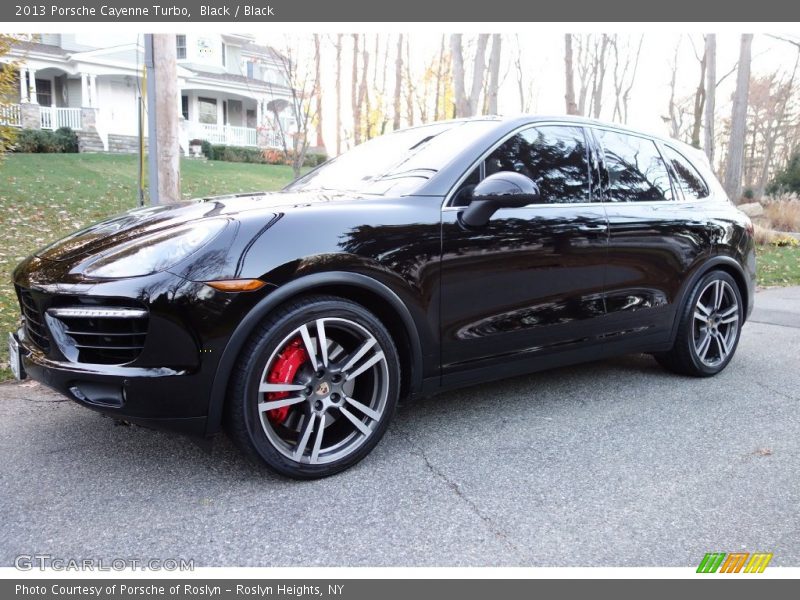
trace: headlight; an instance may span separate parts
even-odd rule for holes
[[[118,278],[143,276],[165,270],[175,265],[209,242],[221,232],[228,221],[217,219],[194,223],[190,225],[169,229],[140,238],[115,248],[90,262],[82,271],[89,276],[101,278]]]

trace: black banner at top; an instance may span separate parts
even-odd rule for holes
[[[70,0],[11,0],[0,3],[0,19],[8,24],[38,22],[301,22],[515,22],[755,22],[790,22],[800,20],[800,3],[784,0],[761,0],[755,3],[722,3],[716,0],[672,0],[668,2],[633,0],[572,0],[568,2],[545,0],[493,0],[486,2],[403,0],[388,2],[368,0],[219,0],[208,2],[193,0]]]

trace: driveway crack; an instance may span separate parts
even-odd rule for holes
[[[410,453],[421,458],[425,466],[430,473],[445,484],[466,507],[485,524],[489,531],[498,539],[507,545],[518,555],[522,553],[519,547],[511,541],[503,529],[489,516],[483,513],[477,504],[467,496],[457,481],[453,480],[441,469],[434,464],[421,445],[415,443],[410,434],[396,426],[395,431],[405,440],[410,448]]]

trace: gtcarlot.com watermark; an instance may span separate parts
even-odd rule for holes
[[[23,554],[16,557],[14,563],[15,568],[22,571],[40,570],[65,571],[123,571],[127,570],[156,571],[194,571],[194,559],[176,558],[138,558],[132,557],[104,559],[59,557],[48,554]]]

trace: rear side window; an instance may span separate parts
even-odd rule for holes
[[[589,168],[587,147],[583,128],[570,126],[540,126],[525,130],[508,139],[487,158],[485,165],[485,176],[501,171],[515,171],[530,177],[539,187],[543,203],[581,203],[589,201]]]
[[[597,129],[595,132],[603,147],[608,180],[606,188],[606,200],[614,202],[632,202],[672,200],[673,196],[668,171],[655,143],[651,140],[608,130]]]
[[[665,157],[672,168],[677,186],[681,189],[686,200],[690,200],[706,198],[709,194],[709,190],[705,182],[691,162],[682,155],[672,148],[668,146],[664,146],[665,150]]]

